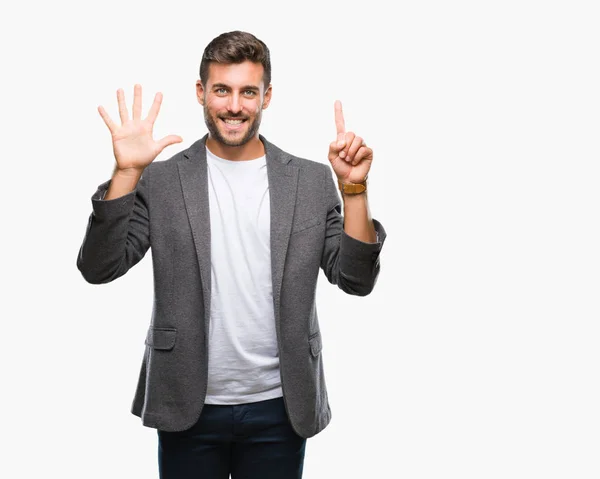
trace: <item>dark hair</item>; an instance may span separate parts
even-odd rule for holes
[[[269,49],[265,43],[249,33],[241,31],[230,31],[222,34],[214,38],[205,48],[202,58],[199,71],[202,84],[206,85],[208,78],[208,71],[210,62],[214,62],[226,64],[241,63],[247,60],[257,63],[261,63],[264,69],[263,77],[263,81],[265,88],[270,84],[271,78],[271,66]]]

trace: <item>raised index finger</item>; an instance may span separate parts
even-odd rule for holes
[[[334,106],[335,110],[335,115],[336,131],[339,139],[343,139],[343,135],[345,134],[345,125],[342,108],[341,102],[337,99]]]

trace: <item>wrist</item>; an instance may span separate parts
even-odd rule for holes
[[[365,192],[354,194],[349,194],[341,192],[341,195],[344,205],[348,205],[361,204],[367,201],[367,197],[368,195],[366,190]]]
[[[367,189],[367,176],[362,181],[356,182],[351,182],[338,178],[338,187],[343,197],[349,196],[362,195],[366,193]]]
[[[118,168],[116,165],[113,174],[113,178],[119,178],[125,180],[139,180],[143,173],[144,169],[134,168]]]
[[[136,169],[122,170],[115,168],[110,184],[104,196],[103,200],[109,200],[123,196],[135,190],[143,172]]]

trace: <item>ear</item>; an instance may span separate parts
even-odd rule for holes
[[[201,80],[197,80],[196,85],[196,92],[198,101],[200,105],[204,106],[204,88],[202,84]]]
[[[267,108],[269,105],[271,100],[272,94],[272,86],[270,83],[265,92],[262,108],[263,110]]]

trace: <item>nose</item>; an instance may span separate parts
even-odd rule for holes
[[[242,105],[241,103],[239,94],[236,92],[232,92],[234,93],[230,96],[230,100],[228,106],[228,111],[229,111],[234,114],[240,113],[242,109]]]

